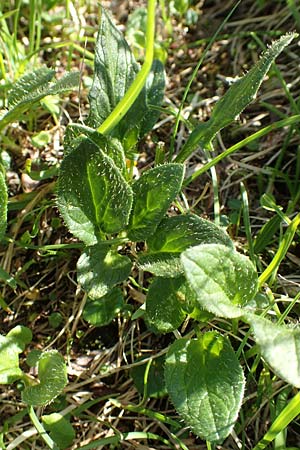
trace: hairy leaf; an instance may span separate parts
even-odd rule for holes
[[[110,157],[105,154],[96,144],[87,139],[82,139],[78,147],[65,157],[61,165],[60,175],[58,185],[58,207],[71,232],[88,245],[96,244],[101,237],[103,233],[116,233],[124,229],[128,223],[132,202],[133,195],[131,189]]]
[[[227,247],[217,244],[203,244],[189,249],[182,253],[181,259],[187,279],[197,295],[197,302],[203,308],[219,317],[233,318],[242,316],[243,312],[242,307],[255,296],[257,289],[257,273],[251,261],[246,257]]]
[[[89,323],[95,326],[100,327],[109,324],[116,316],[120,312],[124,305],[124,301],[122,292],[119,288],[115,287],[101,298],[97,298],[93,300],[89,299],[84,309],[83,314],[83,318]]]
[[[96,131],[91,128],[78,124],[70,124],[67,128],[66,133],[64,139],[64,145],[65,155],[69,154],[71,151],[75,150],[78,145],[78,141],[80,143],[83,137],[87,137],[90,141],[94,142],[97,146],[101,148],[104,153],[110,157],[121,172],[125,178],[127,172],[125,154],[121,143],[116,139],[109,136],[103,135]]]
[[[82,285],[83,289],[87,292],[90,298],[96,299],[108,293],[111,288],[117,284],[127,279],[131,271],[132,263],[130,259],[126,256],[120,255],[117,251],[111,250],[104,245],[101,244],[86,248],[85,252],[80,257],[77,264],[78,278],[78,282]]]
[[[167,277],[174,278],[183,275],[184,271],[181,263],[180,258],[176,253],[162,253],[158,253],[148,254],[146,253],[139,256],[137,263],[138,267],[143,270],[151,273],[154,275],[161,277]]]
[[[299,388],[300,386],[300,373],[299,369],[300,363],[300,330],[299,326],[291,325],[292,326],[279,325],[256,315],[249,313],[245,315],[245,319],[250,323],[254,333],[255,339],[260,348],[262,356],[271,367],[277,375],[287,382]]]
[[[50,84],[51,79],[54,77],[55,71],[43,67],[25,75],[14,84],[9,94],[9,109],[3,112],[0,118],[0,131],[9,123],[20,119],[21,115],[33,105],[48,95],[55,95],[73,89],[79,85],[79,72],[72,72],[68,73],[61,78]]]
[[[133,241],[144,240],[155,232],[157,227],[180,190],[182,184],[184,173],[184,165],[170,163],[158,166],[145,172],[132,186],[134,197],[133,209],[130,218],[128,235]]]
[[[190,340],[184,339],[178,339],[170,346],[166,360],[165,373],[166,387],[176,409],[195,434],[210,442],[222,442],[231,432],[236,421],[243,397],[245,381],[242,369],[228,339],[215,332],[208,332],[197,339]]]
[[[66,365],[64,360],[60,353],[55,350],[50,350],[52,351],[43,352],[38,361],[38,372],[39,384],[26,387],[22,394],[22,399],[24,403],[33,406],[44,406],[50,402],[59,395],[67,384],[67,374]]]
[[[75,430],[67,419],[59,413],[54,413],[42,416],[42,420],[45,430],[49,432],[50,436],[60,449],[62,450],[70,447],[72,443],[75,438]]]
[[[219,243],[227,246],[233,249],[233,243],[225,231],[211,222],[191,214],[177,216],[167,217],[162,220],[153,234],[147,238],[147,252],[139,256],[138,261],[138,266],[144,270],[162,277],[176,277],[184,273],[180,260],[180,254],[186,249],[200,244],[211,243]]]
[[[101,7],[101,20],[95,47],[95,63],[93,84],[89,93],[90,113],[88,120],[89,125],[96,128],[105,120],[123,97],[135,78],[139,70],[138,66],[127,43],[122,34],[113,23],[107,11]]]
[[[161,333],[168,333],[178,328],[186,317],[186,312],[192,311],[195,300],[195,295],[189,286],[185,278],[186,277],[170,278],[165,278],[157,277],[151,284],[146,299],[146,310],[147,318],[152,325]]]
[[[282,51],[297,35],[296,33],[288,33],[272,43],[272,44],[263,54],[259,60],[250,70],[247,74],[242,77],[231,86],[226,93],[217,103],[213,111],[210,119],[206,122],[201,124],[194,129],[175,161],[183,162],[198,145],[206,146],[214,137],[219,131],[237,119],[239,115],[255,97],[259,88],[273,61]]]
[[[87,123],[94,128],[99,127],[110,114],[126,93],[139,71],[139,67],[123,35],[113,23],[108,13],[102,7],[101,12],[101,22],[96,42],[94,77],[92,86],[89,94],[90,112]],[[138,139],[151,130],[159,115],[159,111],[151,106],[159,106],[163,100],[165,84],[165,77],[163,65],[158,61],[154,61],[144,87],[135,102],[113,131],[112,134],[125,144],[125,148],[130,148],[136,143]]]
[[[135,145],[137,141],[150,131],[151,131],[157,120],[160,114],[158,107],[163,101],[165,85],[165,74],[163,65],[160,61],[155,60],[148,75],[144,88],[132,106],[124,117],[120,122],[117,129],[113,134],[120,139],[122,139],[125,149],[129,149]]]

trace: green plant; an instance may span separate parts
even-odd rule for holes
[[[209,157],[213,139],[220,130],[232,123],[254,97],[273,60],[296,35],[286,35],[274,43],[251,70],[231,87],[215,107],[209,121],[196,127],[174,160],[171,155],[162,155],[158,147],[154,167],[143,170],[139,178],[133,176],[138,144],[145,134],[151,131],[158,117],[164,94],[164,70],[161,62],[153,61],[154,23],[155,0],[148,0],[147,48],[145,63],[140,70],[124,38],[112,22],[108,13],[102,8],[101,22],[95,49],[95,73],[90,95],[90,114],[85,124],[73,124],[68,127],[65,139],[65,156],[61,165],[57,189],[57,204],[68,228],[85,246],[77,264],[78,281],[85,292],[83,318],[95,326],[107,325],[120,311],[128,314],[126,288],[128,279],[141,284],[143,271],[150,274],[138,288],[146,293],[145,305],[133,313],[131,320],[143,317],[149,329],[156,333],[173,333],[178,338],[168,347],[164,367],[165,387],[179,414],[195,433],[207,441],[208,448],[224,440],[233,429],[244,396],[245,380],[242,366],[239,360],[250,335],[249,330],[238,348],[230,339],[230,325],[221,332],[209,331],[202,333],[203,324],[214,318],[220,318],[234,327],[238,321],[250,326],[256,343],[251,349],[258,362],[261,355],[279,377],[296,387],[300,386],[298,367],[299,330],[264,318],[271,306],[268,302],[262,317],[260,305],[262,287],[274,274],[285,256],[300,223],[300,215],[290,221],[277,252],[268,267],[259,276],[252,260],[235,250],[234,244],[223,228],[190,212],[180,201],[182,190],[191,180],[185,177],[185,162],[198,147],[203,147]],[[46,404],[62,390],[66,381],[63,361],[58,353],[32,355],[32,364],[39,364],[40,384],[27,387],[22,398],[30,407],[31,418],[51,449],[55,448],[50,437],[58,443],[62,427],[68,427],[60,416],[53,415],[42,418],[45,428],[50,430],[49,437],[34,414],[32,406]],[[24,342],[12,337],[11,332],[3,339],[3,353],[7,346],[14,349],[12,361],[3,367],[4,383],[25,378],[18,365],[18,354],[24,350]],[[256,448],[264,448],[282,429],[280,423],[286,424],[299,413],[299,397],[295,396],[291,402],[279,415],[262,442]],[[154,386],[146,378],[154,376],[149,363],[143,374],[143,398],[140,405],[124,405],[128,410],[154,415],[143,406],[149,395],[164,395],[165,388]],[[0,188],[3,194],[0,212],[0,238],[5,232],[7,194],[3,176],[0,171]],[[137,437],[138,433],[127,433],[96,441],[85,447],[118,443],[123,439]],[[248,142],[275,128],[298,122],[300,117],[296,115],[277,123],[248,138]],[[245,144],[241,141],[205,166],[192,179],[215,165],[218,161]],[[55,370],[59,366],[59,384],[49,386],[45,379],[46,370]],[[193,324],[183,338],[178,330],[185,320]],[[176,429],[177,423],[164,415],[156,416]],[[12,105],[12,116],[17,110],[23,112],[23,99],[16,107]],[[153,433],[140,433],[141,437],[158,439]],[[183,11],[190,2],[175,2]],[[68,428],[71,441],[73,434],[72,429]],[[69,445],[64,441],[59,446]],[[123,406],[115,400],[115,405]]]
[[[153,127],[163,96],[163,67],[155,61],[145,82],[145,74],[149,69],[152,56],[153,35],[149,34],[145,66],[140,73],[126,41],[114,26],[107,12],[103,10],[96,46],[94,82],[89,96],[91,111],[85,126],[71,125],[65,144],[66,155],[61,165],[57,193],[57,204],[69,230],[87,246],[77,262],[78,281],[88,296],[84,317],[92,323],[101,326],[123,307],[124,286],[133,269],[150,273],[153,277],[147,289],[145,308],[134,314],[133,318],[142,315],[155,332],[164,333],[177,330],[188,315],[195,321],[195,337],[178,338],[169,348],[166,359],[165,376],[166,388],[178,412],[197,435],[212,443],[222,442],[231,431],[237,418],[244,394],[245,380],[238,358],[242,348],[235,352],[227,336],[209,331],[203,334],[196,324],[210,317],[240,320],[250,325],[263,357],[278,375],[295,386],[300,385],[297,369],[299,354],[292,349],[297,346],[298,332],[258,316],[258,291],[283,258],[300,222],[300,216],[296,216],[286,232],[285,239],[270,265],[259,278],[252,262],[234,249],[233,243],[222,228],[187,211],[175,215],[169,214],[169,209],[180,193],[184,182],[184,162],[199,145],[209,151],[215,134],[231,123],[253,99],[273,60],[296,35],[286,35],[272,44],[259,61],[247,74],[234,84],[216,105],[209,121],[196,127],[173,162],[163,161],[151,169],[143,171],[139,179],[134,179],[132,175],[133,160],[132,155],[140,138]],[[148,33],[153,32],[153,2],[149,0],[148,17]],[[289,349],[290,365],[285,364],[285,354],[279,351],[282,344]],[[292,120],[299,121],[299,115]]]

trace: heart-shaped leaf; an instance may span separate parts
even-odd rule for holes
[[[42,421],[45,428],[49,433],[54,442],[56,443],[60,450],[62,450],[70,447],[75,437],[75,431],[70,422],[67,418],[63,416],[59,413],[54,413],[42,416]]]
[[[166,360],[165,377],[167,390],[176,409],[195,434],[210,442],[222,442],[232,430],[240,408],[243,396],[245,382],[242,369],[228,339],[215,332],[208,332],[197,339],[190,340],[184,339],[178,339],[169,348]]]
[[[189,248],[201,244],[216,243],[225,245],[233,249],[233,242],[225,231],[210,221],[204,219],[193,214],[185,214],[187,215],[182,215],[167,217],[162,220],[158,226],[154,234],[147,239],[148,253],[165,252],[180,253]]]
[[[157,277],[151,284],[146,299],[146,310],[147,318],[152,325],[161,333],[168,333],[178,328],[186,317],[187,311],[192,311],[195,300],[195,295],[188,285],[185,277],[173,278],[165,278]]]
[[[7,384],[12,383],[23,376],[23,372],[19,367],[19,354],[23,352],[26,346],[32,339],[32,335],[31,330],[26,327],[18,325],[14,328],[5,336],[0,335],[0,384]]]

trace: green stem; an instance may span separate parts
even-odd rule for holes
[[[255,446],[253,450],[261,450],[265,449],[268,444],[274,440],[276,436],[290,424],[294,419],[294,418],[298,416],[300,412],[300,395],[298,392],[294,397],[278,416],[269,429],[261,441]]]
[[[291,244],[298,227],[300,223],[300,214],[298,214],[292,221],[286,231],[284,235],[277,251],[274,257],[271,262],[268,266],[260,276],[257,282],[260,288],[267,280],[278,268],[281,262],[285,256]]]
[[[31,420],[33,424],[37,430],[39,434],[51,450],[59,450],[58,446],[55,443],[48,434],[42,424],[39,420],[32,406],[28,406],[28,413]]]
[[[156,0],[148,0],[147,19],[146,42],[146,51],[144,63],[140,71],[124,96],[104,122],[100,125],[97,131],[102,134],[108,134],[120,121],[125,115],[135,101],[142,89],[152,65],[154,52],[155,19],[155,12]]]

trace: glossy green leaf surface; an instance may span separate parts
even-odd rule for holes
[[[96,144],[87,139],[83,139],[75,150],[66,156],[61,165],[57,194],[57,202],[61,213],[68,227],[73,234],[88,245],[96,244],[102,233],[116,233],[124,229],[128,223],[132,202],[133,195],[131,189],[110,157],[105,154]]]
[[[6,230],[7,222],[7,203],[8,199],[7,190],[4,173],[4,172],[0,163],[0,240],[2,239]]]
[[[257,289],[257,273],[250,259],[225,246],[217,244],[204,244],[189,249],[182,253],[181,260],[185,271],[186,277],[197,296],[197,303],[204,309],[220,317],[234,318],[242,316],[243,312],[242,307],[255,296]]]
[[[158,331],[162,333],[168,333],[178,328],[184,320],[187,312],[192,311],[195,300],[195,294],[189,287],[185,277],[171,278],[165,278],[157,277],[151,284],[146,299],[146,310],[147,318],[151,324],[153,324]]]
[[[31,330],[26,327],[18,325],[9,332],[6,336],[0,335],[0,384],[7,384],[12,383],[22,377],[23,373],[19,366],[19,354],[23,352],[27,344],[31,341],[32,337]]]
[[[262,356],[276,374],[281,378],[290,384],[299,388],[300,388],[300,373],[299,369],[300,363],[300,330],[298,326],[279,325],[268,320],[253,314],[247,314],[245,317],[247,321],[251,324],[256,341],[260,348]]]
[[[58,413],[53,413],[51,414],[42,416],[42,421],[45,428],[49,433],[54,442],[56,443],[60,450],[62,450],[70,447],[75,437],[75,431],[70,422],[67,418]]]
[[[130,218],[128,234],[129,238],[135,241],[144,240],[152,234],[153,234],[166,213],[172,202],[176,197],[180,190],[182,184],[184,173],[184,166],[172,163],[158,166],[145,172],[132,186],[134,198],[132,213]]]
[[[89,323],[95,326],[102,327],[100,326],[108,325],[116,316],[120,312],[124,305],[124,301],[122,292],[119,288],[115,287],[106,294],[100,298],[97,298],[93,300],[88,299],[83,312],[83,318]]]
[[[190,340],[184,339],[178,339],[169,348],[166,360],[165,377],[167,390],[178,413],[191,428],[194,433],[203,439],[212,442],[222,442],[231,432],[236,421],[243,397],[245,381],[242,369],[228,339],[215,332],[207,332],[197,339]]]
[[[43,406],[49,403],[61,393],[67,383],[67,371],[64,359],[58,351],[53,350],[51,351],[43,352],[38,361],[38,372],[39,384],[33,385],[25,388],[25,389],[22,393],[22,399],[24,403],[33,406]]]
[[[85,251],[78,260],[77,267],[77,274],[78,282],[82,285],[83,289],[87,292],[90,298],[96,299],[101,297],[109,292],[109,290],[117,284],[127,279],[131,271],[132,263],[130,259],[126,256],[120,255],[117,251],[113,251],[108,248],[108,246],[99,244],[91,247],[87,247]]]

